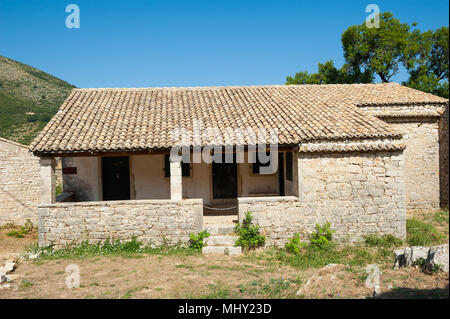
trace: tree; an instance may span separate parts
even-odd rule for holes
[[[447,98],[449,97],[449,31],[448,27],[442,27],[434,31],[431,30],[423,33],[414,33],[411,38],[411,43],[409,51],[408,61],[406,67],[409,73],[410,77],[407,81],[403,82],[403,84],[416,89],[441,96]]]
[[[398,72],[400,66],[405,67],[409,74],[409,79],[401,84],[426,92],[449,98],[449,27],[442,27],[436,30],[423,32],[413,28],[418,25],[414,22],[411,27],[407,24],[401,22],[393,17],[392,13],[387,12],[380,14],[380,28],[369,28],[364,24],[351,26],[344,31],[341,38],[346,63],[338,70],[334,65],[333,60],[318,64],[318,73],[310,73],[306,71],[296,73],[294,77],[288,76],[286,84],[322,84],[345,83],[372,83],[377,75],[382,82],[389,82]]]
[[[408,24],[402,23],[390,13],[387,12],[380,14],[380,24],[379,28],[368,28],[365,23],[352,26],[345,30],[341,38],[346,62],[355,69],[359,69],[362,73],[366,72],[378,75],[382,82],[389,82],[392,77],[398,73],[399,66],[405,63],[405,60],[408,53],[410,34],[410,28]]]
[[[286,84],[326,84],[349,83],[370,83],[373,81],[373,77],[367,72],[362,73],[359,69],[352,69],[349,65],[345,64],[338,70],[334,65],[333,60],[329,60],[322,64],[323,63],[318,64],[318,73],[311,73],[311,74],[306,71],[296,73],[294,77],[288,76],[286,80]]]

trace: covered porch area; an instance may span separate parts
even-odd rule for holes
[[[68,194],[74,194],[73,198],[75,202],[129,200],[165,200],[202,199],[204,216],[225,216],[238,214],[238,198],[257,197],[298,196],[297,153],[294,148],[284,148],[271,155],[272,158],[276,157],[275,170],[269,173],[260,168],[265,165],[261,163],[249,152],[245,150],[243,158],[237,163],[235,152],[231,163],[225,161],[208,163],[190,163],[171,161],[169,152],[162,152],[150,154],[99,154],[95,156],[67,156],[62,158],[63,172],[63,191]]]

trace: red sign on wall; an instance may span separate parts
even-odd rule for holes
[[[63,170],[63,174],[68,175],[72,175],[77,174],[77,168],[75,167],[64,167]]]

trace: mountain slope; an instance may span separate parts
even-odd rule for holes
[[[35,68],[7,58],[0,56],[0,136],[21,143],[28,145],[56,112],[59,108],[74,86]]]

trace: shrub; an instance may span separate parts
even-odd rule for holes
[[[296,254],[300,253],[301,248],[303,248],[307,246],[307,244],[303,242],[301,242],[300,237],[300,236],[297,232],[285,245],[285,247],[288,252]]]
[[[261,235],[259,231],[260,227],[252,223],[253,217],[250,211],[247,212],[241,226],[239,223],[235,227],[235,232],[239,237],[235,243],[235,246],[240,246],[244,249],[253,249],[264,245],[266,239],[264,235]]]
[[[378,246],[391,248],[389,247],[395,247],[399,246],[403,244],[402,240],[390,234],[381,236],[374,234],[369,234],[362,237],[365,239],[365,243],[369,246]]]
[[[321,226],[318,224],[316,224],[316,228],[315,232],[312,233],[310,237],[310,244],[311,246],[320,250],[326,248],[329,244],[332,238],[332,234],[335,232],[331,229],[331,224],[330,222],[326,222],[325,224]]]
[[[210,236],[210,234],[206,231],[202,231],[197,234],[191,233],[190,235],[190,239],[189,244],[190,242],[190,247],[196,250],[200,250],[205,246],[204,242],[204,238],[206,238]]]
[[[407,237],[407,243],[412,246],[426,246],[431,245],[438,244],[445,240],[445,235],[441,233],[432,225],[413,218],[414,219],[408,219],[406,223]]]

